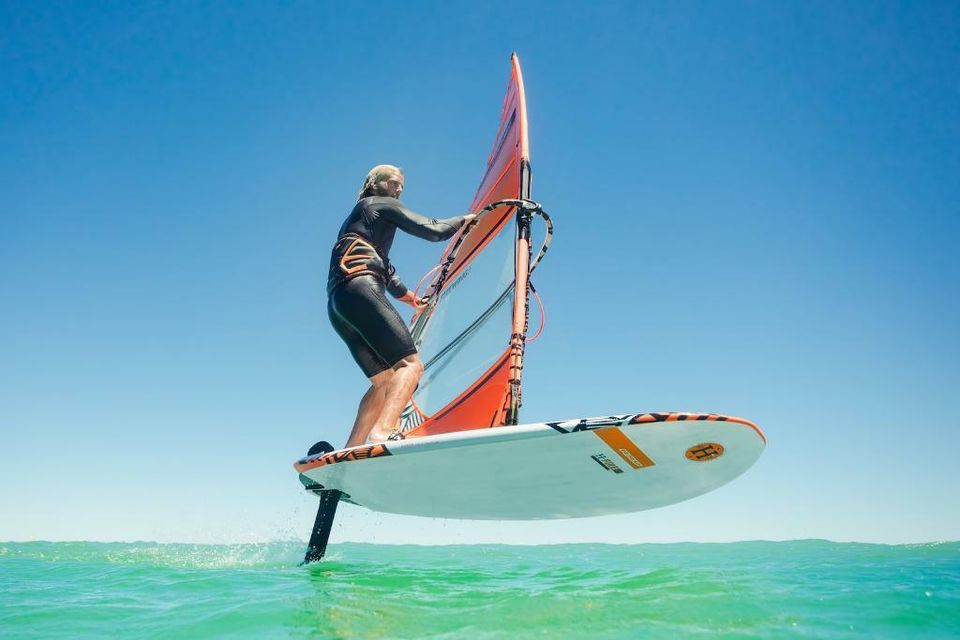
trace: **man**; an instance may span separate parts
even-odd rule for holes
[[[409,331],[397,311],[386,299],[385,290],[402,302],[419,309],[425,304],[403,285],[389,261],[389,253],[397,229],[426,240],[439,241],[448,239],[476,213],[437,220],[410,211],[398,200],[404,188],[404,177],[401,169],[391,165],[378,165],[369,172],[360,191],[358,201],[342,226],[332,252],[328,282],[328,313],[334,328],[347,345],[353,357],[372,384],[360,402],[355,422],[346,447],[385,440],[397,426],[401,412],[410,400],[423,372],[423,366]]]

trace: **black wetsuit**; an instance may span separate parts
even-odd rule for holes
[[[336,331],[346,343],[353,357],[368,378],[393,366],[405,357],[417,352],[403,319],[385,296],[385,288],[398,300],[408,292],[397,275],[388,258],[397,228],[425,240],[438,241],[450,238],[464,223],[463,215],[438,221],[410,211],[396,198],[374,196],[360,199],[343,224],[332,252],[327,288],[329,317]]]

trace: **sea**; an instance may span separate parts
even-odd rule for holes
[[[331,545],[324,561],[300,567],[304,546],[301,541],[238,545],[66,542],[0,543],[0,638],[641,638],[960,638],[960,543],[885,545],[809,541],[611,545],[607,544],[406,546],[343,543]]]

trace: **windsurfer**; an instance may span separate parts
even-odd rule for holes
[[[397,229],[423,239],[436,242],[449,238],[476,214],[440,219],[427,218],[406,208],[399,200],[404,187],[404,177],[401,169],[391,165],[377,165],[367,173],[356,204],[342,226],[332,252],[327,288],[329,317],[334,328],[347,345],[353,357],[372,384],[362,398],[346,447],[385,440],[397,427],[401,412],[410,400],[423,372],[423,365],[408,329],[397,311],[386,299],[385,290],[398,300],[417,309],[423,308],[424,301],[402,283],[388,257]]]

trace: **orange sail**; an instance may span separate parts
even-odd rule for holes
[[[483,213],[451,240],[428,291],[433,302],[415,321],[412,332],[425,366],[424,377],[402,417],[402,429],[407,437],[517,424],[520,401],[520,385],[528,318],[530,253],[530,213],[518,199],[529,200],[531,179],[524,86],[517,54],[511,56],[512,70],[496,134],[485,172],[470,208]],[[505,199],[513,202],[495,206]]]

